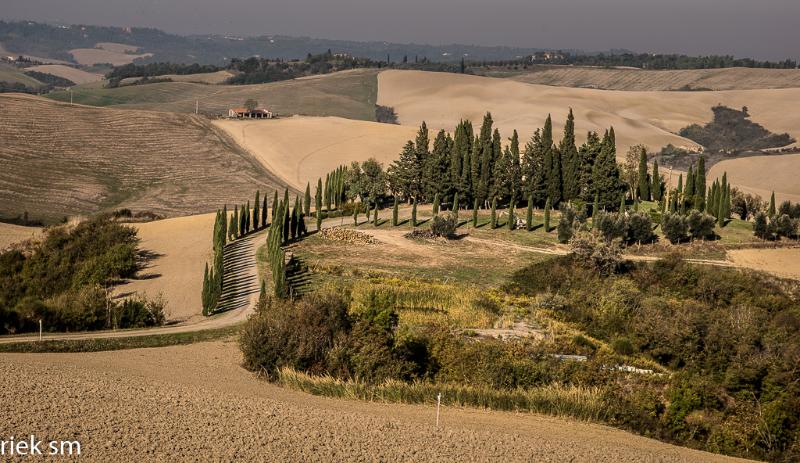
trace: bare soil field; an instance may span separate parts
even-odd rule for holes
[[[19,436],[33,434],[42,439],[80,440],[83,460],[128,462],[189,460],[206,461],[490,461],[725,462],[744,461],[666,444],[603,426],[545,416],[448,407],[444,396],[439,429],[435,427],[435,408],[430,406],[368,403],[311,396],[271,385],[240,368],[241,354],[234,342],[215,342],[163,348],[77,354],[0,354],[0,387],[4,392],[4,432]]]
[[[738,68],[682,70],[646,70],[635,68],[612,68],[544,65],[531,67],[526,71],[512,72],[509,78],[521,82],[544,85],[630,91],[724,90],[771,89],[780,88],[800,88],[800,71],[793,69],[772,69]]]
[[[150,53],[138,54],[133,53],[138,50],[138,47],[129,45],[112,43],[97,43],[95,48],[75,49],[69,51],[76,62],[82,65],[92,65],[100,63],[109,63],[114,66],[118,66],[132,63],[136,58],[146,58],[152,56]]]
[[[723,161],[712,166],[708,173],[709,181],[722,176],[725,171],[729,181],[744,191],[756,194],[768,202],[772,191],[775,191],[777,203],[786,200],[800,203],[800,154],[783,155],[755,156]]]
[[[753,249],[733,250],[728,252],[728,258],[733,261],[736,266],[758,270],[767,272],[780,277],[800,280],[800,248],[785,248],[781,249]]]
[[[184,113],[194,113],[196,102],[203,114],[226,115],[229,108],[242,106],[247,99],[254,99],[262,106],[281,116],[297,115],[322,116],[336,116],[351,119],[374,121],[377,86],[377,70],[354,70],[273,83],[250,85],[210,85],[187,82],[170,82],[114,88],[103,88],[99,83],[73,88],[74,102],[96,106],[115,106],[132,109],[143,109]],[[69,101],[69,93],[57,92],[47,96],[62,101]]]
[[[28,70],[35,71],[53,75],[67,79],[77,84],[83,84],[101,81],[104,77],[99,74],[89,72],[69,66],[56,64],[51,64],[47,65],[40,65],[31,67],[25,69]]]
[[[275,176],[263,168],[255,159],[202,117],[158,112],[107,109],[65,104],[37,97],[7,94],[0,97],[0,203],[4,215],[17,215],[27,210],[33,218],[56,218],[124,207],[138,211],[147,209],[166,216],[183,215],[216,210],[226,203],[240,202],[252,197],[256,189],[271,190],[284,185]]]
[[[29,239],[36,238],[42,235],[43,229],[39,227],[28,227],[5,223],[0,223],[0,250],[6,249],[9,246]]]
[[[146,268],[140,271],[140,279],[131,281],[116,288],[116,295],[126,295],[137,292],[151,298],[162,295],[166,303],[166,319],[185,321],[202,313],[201,297],[204,263],[212,261],[212,236],[215,214],[204,214],[156,221],[134,225],[141,240],[140,248],[152,255]]]
[[[348,165],[353,161],[364,161],[373,156],[386,167],[398,157],[405,142],[414,137],[416,129],[412,127],[372,122],[350,120],[336,117],[296,117],[283,119],[254,121],[224,120],[214,121],[214,125],[224,130],[240,145],[247,149],[270,171],[295,188],[304,190],[307,183],[311,183],[313,192],[318,178],[322,178],[337,167],[344,164]]]

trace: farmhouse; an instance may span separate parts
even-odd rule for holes
[[[246,108],[230,108],[228,114],[228,118],[247,118],[260,119],[264,118],[269,119],[273,118],[273,113],[267,109],[259,108],[250,110]]]

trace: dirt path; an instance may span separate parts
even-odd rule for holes
[[[78,439],[82,445],[82,457],[87,461],[144,462],[157,461],[436,461],[641,462],[724,462],[743,461],[661,443],[604,426],[525,413],[510,413],[448,407],[445,396],[440,428],[434,427],[435,409],[430,406],[371,403],[311,396],[270,385],[240,367],[241,355],[235,342],[213,342],[163,348],[77,354],[0,354],[0,390],[4,391],[4,432],[50,439]]]

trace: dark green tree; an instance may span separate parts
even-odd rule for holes
[[[568,201],[579,197],[580,193],[580,157],[576,146],[575,135],[574,115],[571,107],[565,124],[564,135],[559,145],[558,150],[561,156],[561,170],[563,178],[563,198]]]
[[[458,222],[459,210],[459,197],[458,192],[456,192],[453,197],[453,201],[452,212],[456,222]]]
[[[544,213],[544,229],[547,234],[550,230],[550,219],[551,201],[549,197],[548,197],[545,204]]]
[[[475,198],[473,202],[472,215],[472,224],[473,228],[476,228],[478,223],[478,211],[479,203],[477,198]]]
[[[260,201],[260,192],[261,191],[257,190],[253,207],[252,220],[252,227],[254,230],[259,228],[260,220],[260,210],[259,210],[261,202]]]
[[[432,211],[433,215],[438,215],[440,207],[440,202],[439,195],[440,194],[436,193],[433,200]]]
[[[694,199],[694,208],[701,212],[705,210],[706,181],[705,162],[704,156],[701,155],[698,162],[697,170],[695,174]]]
[[[354,226],[358,226],[358,218],[360,206],[360,203],[354,203],[353,208],[353,214]]]
[[[393,200],[393,205],[392,216],[391,225],[396,227],[398,224],[398,200],[396,196],[395,196]]]
[[[412,202],[411,223],[412,227],[416,227],[417,225],[417,202],[416,198],[412,198]]]
[[[659,171],[658,161],[654,159],[653,167],[652,180],[652,184],[650,190],[651,196],[654,201],[661,201],[663,193],[662,188],[662,180]]]
[[[768,208],[767,213],[768,218],[772,219],[775,217],[776,213],[776,206],[775,195],[774,191],[772,191]]]
[[[530,232],[533,227],[533,204],[534,202],[532,193],[530,194],[527,201],[526,222],[526,230]]]
[[[646,149],[642,147],[639,158],[639,163],[637,180],[638,186],[638,198],[644,201],[650,201],[650,182],[648,170]]]
[[[602,147],[593,167],[593,177],[592,184],[594,189],[594,193],[598,194],[599,203],[601,208],[612,210],[617,206],[620,197],[625,193],[626,189],[625,182],[621,179],[619,168],[616,161],[616,150],[614,129],[612,128],[603,136]]]
[[[304,213],[307,217],[311,215],[311,200],[310,187],[310,183],[307,182],[307,186],[305,191],[304,202]]]
[[[497,216],[496,212],[497,202],[496,198],[493,198],[491,204],[491,210],[490,229],[494,229],[497,228]]]

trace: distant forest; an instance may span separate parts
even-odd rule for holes
[[[0,44],[15,53],[72,61],[69,50],[76,48],[94,48],[98,42],[113,42],[134,45],[154,56],[136,61],[140,63],[165,62],[211,64],[223,67],[229,64],[232,57],[268,57],[275,60],[301,60],[309,54],[320,55],[332,50],[337,53],[393,64],[416,61],[458,64],[465,57],[470,57],[465,67],[492,64],[550,64],[604,66],[627,66],[650,69],[702,69],[736,67],[771,68],[797,68],[797,63],[792,60],[773,62],[727,56],[713,56],[695,57],[673,54],[669,55],[640,53],[618,50],[601,53],[588,53],[577,50],[547,50],[539,48],[494,47],[452,44],[442,46],[377,42],[364,42],[281,36],[240,37],[213,35],[180,36],[149,28],[126,28],[83,25],[57,26],[27,21],[6,22],[0,20]]]

